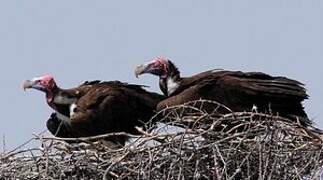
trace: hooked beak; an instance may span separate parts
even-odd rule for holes
[[[23,90],[26,91],[26,89],[32,88],[34,85],[36,83],[30,80],[27,80],[23,82]]]
[[[138,65],[135,69],[135,75],[138,79],[139,75],[141,75],[147,73],[149,73],[157,76],[161,76],[165,73],[164,70],[159,67],[154,67],[154,63],[147,63],[149,64]]]
[[[141,75],[145,73],[146,73],[146,68],[147,70],[148,65],[138,65],[135,69],[135,74],[136,78],[139,78],[139,75]]]
[[[23,90],[26,91],[27,89],[31,89],[31,88],[43,91],[45,91],[45,88],[43,86],[39,85],[39,82],[35,80],[27,80],[23,82]]]

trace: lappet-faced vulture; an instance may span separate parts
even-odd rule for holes
[[[61,132],[57,132],[60,136],[71,137],[84,137],[97,135],[114,132],[138,133],[134,126],[139,126],[148,121],[154,113],[156,106],[164,97],[164,96],[144,90],[141,85],[128,84],[117,81],[112,81],[106,82],[96,81],[86,82],[77,87],[69,89],[62,89],[57,85],[52,76],[48,75],[44,75],[44,76],[25,81],[23,87],[26,89],[31,88],[39,90],[46,94],[46,100],[49,106],[57,112],[52,116],[47,124],[48,129],[54,134],[55,129],[57,129],[60,122],[62,119],[64,125],[62,128]],[[124,138],[116,140],[119,142],[124,143]]]
[[[137,77],[142,74],[147,73],[155,75],[159,77],[159,85],[161,90],[168,98],[162,101],[158,105],[158,110],[162,109],[168,106],[178,105],[190,101],[202,99],[213,100],[223,104],[232,110],[237,112],[246,111],[250,111],[253,107],[257,107],[258,112],[269,112],[297,120],[303,125],[308,125],[312,123],[307,116],[302,103],[308,96],[303,84],[295,80],[284,77],[276,77],[260,72],[252,72],[230,71],[216,69],[207,71],[188,77],[181,77],[179,70],[169,59],[161,57],[157,57],[149,63],[137,66],[135,73]]]

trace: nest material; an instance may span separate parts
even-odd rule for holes
[[[147,123],[145,131],[141,130],[143,135],[136,136],[123,133],[109,134],[88,138],[66,139],[51,137],[36,136],[32,139],[41,143],[41,148],[28,148],[22,146],[13,151],[1,154],[0,167],[0,179],[219,179],[313,179],[318,177],[323,165],[323,144],[320,135],[311,129],[302,127],[299,123],[274,115],[251,112],[232,112],[227,108],[215,102],[205,101],[199,101],[168,108],[160,112],[153,117],[151,122],[163,122],[165,127],[178,126],[183,129],[179,131],[158,134],[152,129],[156,128],[154,123]],[[133,143],[117,149],[111,147],[103,138],[115,135],[127,135],[134,139]],[[201,110],[206,103],[212,103],[216,107],[213,113],[207,113]],[[63,140],[72,140],[80,142],[69,144]]]

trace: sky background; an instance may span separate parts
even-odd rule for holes
[[[86,80],[119,80],[133,83],[149,85],[151,91],[159,91],[157,78],[152,76],[142,76],[139,80],[135,78],[133,72],[135,65],[150,61],[153,57],[162,55],[171,58],[180,69],[183,75],[192,75],[199,72],[215,68],[222,68],[230,70],[255,71],[260,71],[274,75],[281,75],[296,79],[306,84],[310,99],[305,102],[306,112],[323,129],[323,113],[322,109],[323,93],[323,13],[322,0],[272,0],[268,1],[252,0],[202,0],[139,0],[135,1],[73,0],[31,0],[27,1],[11,0],[1,0],[0,5],[0,68],[1,98],[0,109],[1,115],[0,138],[6,141],[6,149],[11,149],[31,138],[33,133],[38,133],[46,128],[45,123],[51,112],[45,101],[44,94],[37,91],[22,92],[22,81],[47,73],[54,75],[58,84],[64,88],[74,87]]]

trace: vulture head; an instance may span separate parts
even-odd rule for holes
[[[135,74],[137,78],[141,75],[147,73],[149,73],[160,77],[161,78],[167,78],[169,74],[169,60],[166,58],[162,57],[159,57],[155,58],[150,62],[146,64],[138,65],[135,70]]]
[[[52,102],[54,97],[54,92],[57,88],[57,86],[53,77],[54,76],[48,75],[44,75],[44,76],[33,78],[34,79],[24,81],[23,86],[23,88],[24,90],[29,89],[35,89],[43,92],[46,93],[46,97],[48,102]]]
[[[139,75],[146,74],[152,74],[158,76],[160,79],[159,83],[160,87],[160,88],[164,94],[164,95],[168,96],[172,94],[176,90],[180,83],[181,78],[180,77],[180,73],[177,68],[168,58],[162,57],[156,57],[150,62],[146,64],[138,65],[135,70],[135,75],[138,79]]]

